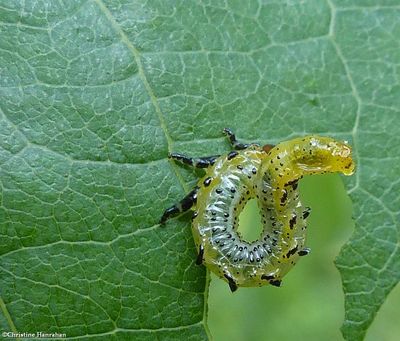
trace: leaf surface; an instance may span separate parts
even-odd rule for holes
[[[167,152],[175,151],[197,156],[227,152],[230,147],[220,132],[224,126],[232,127],[243,140],[273,143],[303,134],[323,134],[350,140],[354,146],[358,165],[357,175],[346,182],[353,199],[357,226],[353,237],[344,248],[337,263],[343,277],[346,300],[346,319],[343,330],[346,339],[361,339],[382,302],[399,279],[399,162],[398,112],[400,93],[398,74],[399,8],[395,1],[374,2],[328,1],[243,2],[239,1],[166,1],[90,0],[57,2],[51,1],[3,1],[0,5],[0,240],[1,325],[6,330],[60,332],[78,338],[176,339],[201,340],[207,338],[206,307],[208,284],[204,268],[193,265],[196,255],[187,216],[172,220],[163,230],[157,223],[163,210],[177,201],[195,184],[196,173],[167,161]]]

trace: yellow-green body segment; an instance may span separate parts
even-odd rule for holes
[[[203,264],[210,270],[229,283],[241,287],[261,286],[267,284],[279,285],[282,278],[296,263],[300,256],[308,253],[304,247],[306,232],[306,221],[309,211],[301,203],[297,186],[299,181],[304,175],[337,172],[350,175],[355,171],[350,148],[346,143],[339,142],[327,137],[308,136],[280,143],[267,152],[261,147],[253,145],[232,155],[221,156],[206,170],[206,174],[198,183],[197,199],[193,207],[195,213],[192,225],[193,236],[197,248],[202,250],[201,255]],[[263,231],[259,239],[250,243],[244,240],[237,231],[239,215],[248,200],[253,198],[257,199],[263,226]]]

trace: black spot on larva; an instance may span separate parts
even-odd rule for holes
[[[241,165],[237,165],[237,167],[239,170],[243,170],[243,166]]]
[[[223,192],[222,189],[218,188],[217,187],[216,192],[217,194],[221,194]]]
[[[296,179],[291,181],[290,181],[285,184],[284,186],[292,186],[293,189],[296,190],[298,185],[298,179]]]
[[[249,189],[246,193],[248,196],[250,193]]]
[[[233,193],[237,192],[235,191],[237,190],[233,187],[229,190]]]
[[[267,189],[263,189],[262,191],[265,195],[267,193]]]
[[[274,275],[267,275],[263,274],[261,277],[261,279],[266,280],[273,280],[275,278]]]
[[[209,177],[205,179],[203,183],[204,185],[204,186],[208,187],[210,184],[212,180],[212,179],[213,178]]]
[[[283,205],[284,205],[287,199],[288,194],[286,190],[285,189],[281,190],[283,191],[283,194],[280,200],[282,206]]]
[[[216,219],[217,218],[213,217],[212,216],[211,221],[216,221]]]
[[[291,228],[292,230],[295,225],[297,220],[297,216],[295,213],[289,221],[290,230]]]
[[[192,220],[193,220],[198,216],[198,212],[196,211],[194,211],[192,215]]]
[[[225,218],[229,217],[229,213],[224,213],[224,217],[227,217]]]
[[[252,171],[253,174],[256,174],[257,172],[256,168],[253,168]]]
[[[296,253],[298,249],[298,248],[297,244],[296,247],[288,251],[287,255],[286,253],[287,258],[288,258],[292,255]]]
[[[238,152],[236,151],[232,151],[228,154],[227,159],[230,160],[237,156],[238,154]]]
[[[274,286],[279,287],[281,286],[281,280],[270,280],[269,283]]]
[[[213,215],[216,215],[216,212],[215,211],[211,211],[212,216]]]

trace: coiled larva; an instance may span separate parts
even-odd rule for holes
[[[177,204],[165,210],[160,222],[163,225],[169,218],[182,212],[193,209],[192,233],[198,250],[197,264],[204,264],[208,269],[227,281],[231,290],[235,291],[239,286],[246,287],[261,286],[267,284],[280,286],[282,277],[294,266],[300,257],[309,253],[309,249],[304,247],[306,232],[306,221],[311,209],[302,206],[298,192],[298,181],[305,175],[338,172],[348,175],[353,174],[355,166],[351,156],[351,150],[347,143],[338,142],[329,137],[309,136],[282,142],[275,146],[239,143],[230,129],[224,129],[235,150],[223,156],[218,155],[195,159],[173,152],[169,157],[195,167],[206,168],[206,174],[189,194]],[[251,243],[244,240],[237,232],[239,216],[247,201],[256,197],[259,206],[263,225],[263,231],[259,239]]]

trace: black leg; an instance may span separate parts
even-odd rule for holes
[[[236,139],[236,137],[232,130],[228,128],[224,128],[223,131],[228,137],[231,143],[235,150],[242,150],[247,148],[253,144],[247,144],[238,142]]]
[[[272,280],[268,282],[270,283],[270,284],[274,286],[279,287],[281,286],[281,280]]]
[[[204,252],[204,248],[203,245],[200,245],[197,259],[196,260],[196,265],[201,265],[203,261]]]
[[[196,186],[193,190],[182,199],[178,204],[174,205],[169,208],[165,210],[160,220],[160,224],[162,225],[170,218],[186,211],[190,209],[196,202],[197,198],[197,194],[199,187]]]
[[[304,256],[308,255],[311,251],[311,249],[309,248],[305,248],[303,249],[298,252],[299,257],[300,256]]]
[[[192,166],[196,168],[206,168],[213,165],[215,162],[215,160],[221,155],[207,156],[208,157],[193,158],[177,153],[169,153],[168,157],[181,162],[188,165]]]
[[[237,289],[238,288],[236,283],[230,275],[226,274],[224,276],[228,281],[228,282],[231,292],[235,292]]]

